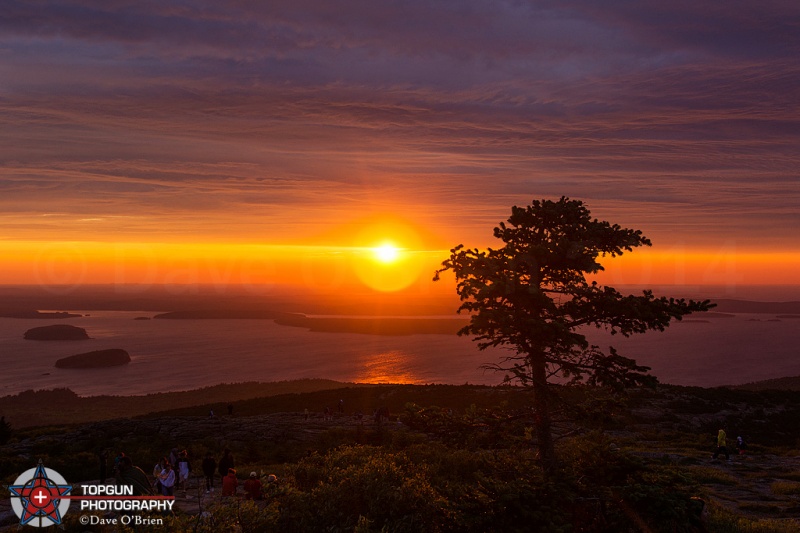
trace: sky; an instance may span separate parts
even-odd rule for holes
[[[340,1],[4,0],[0,16],[0,284],[171,283],[292,283],[335,290],[353,284],[384,291],[412,287],[427,292],[432,271],[454,245],[493,246],[492,228],[510,215],[510,206],[566,196],[584,201],[598,218],[642,230],[655,246],[622,259],[607,271],[610,282],[699,285],[800,284],[800,5],[794,0],[707,1],[616,0],[510,1]],[[402,249],[397,259],[386,261],[373,251],[384,244]]]

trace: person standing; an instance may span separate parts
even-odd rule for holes
[[[726,432],[721,428],[718,432],[717,441],[717,448],[712,456],[712,460],[716,460],[721,453],[725,455],[727,461],[731,461],[730,456],[728,449],[726,445]]]
[[[220,476],[224,478],[228,474],[228,470],[235,467],[234,459],[232,455],[230,450],[226,448],[223,455],[218,464],[218,469]]]
[[[100,470],[100,484],[104,484],[104,483],[108,476],[107,473],[107,469],[108,453],[105,449],[98,451],[98,455]]]
[[[120,451],[115,457],[113,463],[113,470],[112,472],[115,477],[118,472],[120,460],[124,457],[125,457],[125,453]]]
[[[159,494],[163,492],[163,487],[161,481],[161,474],[164,470],[168,461],[166,457],[162,457],[162,459],[154,466],[153,471],[153,476],[155,479],[154,488],[156,493]]]
[[[742,435],[738,436],[736,440],[737,444],[736,444],[739,456],[740,455],[744,455],[747,448],[747,444]]]
[[[176,475],[173,469],[171,464],[167,462],[164,469],[161,474],[160,477],[162,488],[162,495],[167,496],[174,496],[174,488],[176,480]]]
[[[170,464],[175,468],[177,465],[177,463],[179,456],[178,448],[176,447],[174,448],[172,448],[172,449],[168,455],[168,459]]]
[[[205,477],[206,487],[206,493],[214,491],[214,476],[216,469],[217,465],[212,453],[209,451],[204,459],[202,463],[202,467],[203,473]]]
[[[188,458],[188,453],[186,449],[180,452],[177,463],[178,483],[185,496],[189,477],[191,470],[191,464]]]

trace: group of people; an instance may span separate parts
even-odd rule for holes
[[[179,451],[175,448],[153,467],[153,484],[143,470],[133,464],[131,458],[121,451],[114,459],[113,475],[116,483],[133,487],[133,493],[138,496],[158,494],[165,496],[174,496],[176,486],[183,491],[185,495],[191,468],[187,450]],[[234,466],[234,458],[229,449],[225,449],[218,463],[210,451],[202,462],[207,494],[214,491],[214,479],[217,471],[222,479],[222,496],[237,496],[241,494],[245,499],[258,500],[263,499],[264,485],[256,471],[250,472],[249,477],[241,484],[243,492],[239,492],[240,485]],[[105,460],[108,454],[104,451],[99,453],[101,460],[101,482],[105,482]],[[270,485],[277,482],[277,477],[271,473],[267,478],[267,484]]]
[[[176,448],[155,465],[153,470],[154,488],[155,492],[168,496],[173,496],[176,486],[186,494],[186,489],[192,468],[186,450],[178,452]],[[225,449],[221,458],[217,462],[212,452],[208,452],[202,462],[201,466],[204,478],[206,493],[211,493],[215,491],[215,477],[218,472],[222,480],[222,496],[236,496],[238,492],[239,482],[236,474],[234,457],[229,449]],[[247,499],[262,500],[262,483],[256,472],[251,472],[249,477],[243,484],[243,496]],[[268,484],[277,481],[277,477],[271,474],[268,478]]]
[[[154,487],[157,492],[165,496],[173,496],[176,486],[183,491],[185,495],[189,477],[192,469],[190,461],[188,457],[188,452],[185,450],[179,452],[177,448],[173,448],[168,455],[164,457],[153,467]]]
[[[252,471],[242,485],[244,498],[250,500],[259,500],[263,499],[263,484],[257,473],[258,472]],[[230,497],[238,495],[238,488],[239,484],[235,469],[231,468],[228,473],[222,480],[222,495]],[[274,483],[277,479],[275,475],[269,474],[267,481],[269,484]]]
[[[730,453],[727,446],[727,436],[724,429],[719,429],[717,437],[717,445],[716,449],[712,455],[712,460],[716,460],[720,454],[725,455],[727,461],[731,461]],[[744,455],[745,451],[747,448],[747,444],[745,440],[742,436],[738,436],[736,440],[736,446],[739,455]]]

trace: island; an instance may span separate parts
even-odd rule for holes
[[[85,340],[90,339],[85,329],[71,325],[61,324],[38,327],[30,329],[24,333],[24,339],[29,340],[57,341],[60,340]]]
[[[0,313],[0,318],[36,319],[63,319],[80,317],[83,315],[67,312],[59,311],[45,312],[34,310],[2,310]]]
[[[102,368],[125,365],[131,361],[129,353],[122,349],[103,349],[79,354],[60,359],[54,363],[57,368],[81,369],[94,368]]]

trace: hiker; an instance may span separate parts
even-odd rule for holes
[[[179,457],[178,448],[176,447],[174,448],[172,448],[172,449],[168,455],[168,459],[170,464],[174,467],[176,467]]]
[[[245,481],[243,486],[245,493],[245,499],[254,500],[261,500],[262,498],[261,489],[262,491],[262,482],[258,478],[257,473],[254,471],[250,473],[250,477]]]
[[[235,466],[234,459],[232,455],[230,450],[226,448],[223,455],[218,464],[218,470],[222,479],[227,475],[229,470]]]
[[[342,399],[340,399],[338,403],[338,412],[342,414],[344,413],[344,400]]]
[[[204,459],[202,463],[202,469],[205,477],[206,487],[206,492],[213,492],[214,488],[214,475],[217,465],[212,453],[209,451]]]
[[[720,453],[723,453],[725,456],[727,461],[730,461],[730,455],[726,445],[726,434],[724,430],[720,429],[718,433],[717,440],[717,448],[712,456],[712,460],[716,460]]]
[[[262,487],[262,498],[270,498],[276,495],[279,490],[277,476],[273,474],[267,476],[266,484]]]
[[[228,414],[229,416],[233,416],[233,411],[234,407],[232,404],[228,404],[227,407]]]
[[[162,459],[154,466],[153,471],[153,477],[155,478],[154,487],[156,493],[159,494],[163,492],[163,487],[161,481],[161,474],[164,470],[168,461],[166,457],[162,457]]]
[[[736,443],[737,441],[736,447],[737,445],[738,454],[740,455],[744,455],[747,448],[747,444],[743,437],[740,435],[741,436],[737,436]]]
[[[375,423],[379,425],[381,424],[383,420],[389,421],[390,419],[389,409],[383,405],[376,410],[374,415]]]
[[[120,459],[118,472],[115,479],[117,485],[128,486],[132,487],[133,495],[138,496],[152,495],[153,493],[149,480],[144,472],[133,464],[131,458],[126,456]]]
[[[238,485],[238,481],[236,475],[236,470],[231,467],[228,471],[227,475],[223,477],[222,482],[222,496],[235,496],[237,489]]]
[[[175,472],[172,467],[171,463],[167,461],[164,469],[159,476],[161,481],[162,491],[162,495],[167,496],[174,496],[174,488],[176,480],[176,476]]]
[[[188,453],[186,449],[180,452],[177,463],[178,479],[179,485],[183,491],[185,497],[189,476],[191,469],[191,465],[188,458]]]
[[[125,453],[123,452],[119,452],[115,457],[113,463],[113,468],[112,473],[115,477],[117,473],[118,472],[120,460],[124,457],[125,457]]]
[[[97,455],[98,455],[99,464],[100,468],[100,482],[102,485],[107,477],[107,466],[108,452],[105,450],[100,450]]]

